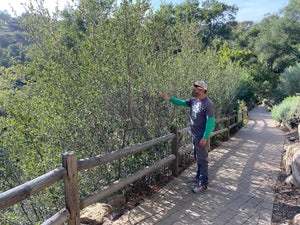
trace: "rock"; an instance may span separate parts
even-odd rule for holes
[[[286,161],[287,154],[284,154],[283,157],[282,162],[285,169],[287,172],[287,164],[286,166],[287,160]]]
[[[290,137],[289,140],[291,141],[295,141],[297,139],[294,137]]]
[[[283,163],[286,170],[287,175],[288,175],[292,172],[291,169],[292,162],[294,154],[298,151],[300,151],[300,142],[294,142],[293,144],[289,144],[284,146],[285,151],[286,151]]]
[[[285,183],[290,185],[294,185],[295,183],[293,175],[289,175],[285,180]]]
[[[115,207],[121,206],[126,204],[126,196],[120,194],[120,195],[113,196],[115,197],[110,201],[108,203],[110,206]]]
[[[80,214],[80,222],[84,223],[93,224],[102,224],[104,221],[104,217],[108,215],[111,211],[112,210],[110,205],[102,203],[97,203],[83,209]]]
[[[287,183],[295,186],[299,188],[300,186],[300,151],[297,151],[293,156],[292,162],[291,165],[291,175],[286,178],[285,181]]]
[[[127,204],[126,204],[128,208],[132,209],[133,208],[137,205],[137,203],[133,201],[129,201],[131,202],[127,202]]]
[[[297,152],[296,152],[293,158],[292,163],[292,167],[291,165],[292,171],[292,176],[293,174],[294,182],[295,186],[300,187],[300,151],[299,151]]]
[[[294,217],[292,224],[295,225],[300,225],[300,214],[296,214]]]

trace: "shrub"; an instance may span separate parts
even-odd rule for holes
[[[275,99],[277,102],[282,100],[283,99],[288,96],[293,96],[300,92],[300,75],[299,77],[300,71],[300,66],[299,62],[296,66],[290,67],[285,70],[281,75],[281,81],[278,87],[273,91],[273,95]]]
[[[275,105],[272,110],[272,116],[276,121],[281,122],[285,122],[291,126],[293,129],[300,121],[300,96],[294,96],[292,97],[288,97],[283,100],[279,105]]]
[[[294,101],[293,101],[289,112],[287,116],[288,117],[288,121],[290,121],[290,125],[293,127],[296,127],[300,122],[300,96],[296,96],[298,97],[294,97]]]

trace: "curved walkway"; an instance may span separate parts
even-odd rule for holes
[[[196,163],[187,169],[178,177],[172,180],[151,199],[144,202],[135,208],[125,214],[112,224],[144,224],[171,225],[175,224],[216,225],[246,225],[263,224],[270,225],[271,223],[274,195],[272,188],[276,181],[279,170],[282,151],[285,138],[280,130],[275,127],[275,122],[269,113],[267,113],[265,107],[257,107],[249,113],[250,118],[249,123],[244,126],[234,137],[209,153],[209,177],[210,183],[207,191],[200,194],[194,194],[191,190],[193,185],[186,182],[187,177],[192,176],[196,170]]]

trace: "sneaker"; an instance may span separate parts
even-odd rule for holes
[[[195,188],[194,187],[192,191],[195,193],[199,193],[204,192],[207,188],[207,186],[206,185],[198,184]]]
[[[199,181],[197,177],[188,177],[187,180],[189,183],[198,183]]]

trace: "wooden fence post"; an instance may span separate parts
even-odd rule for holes
[[[65,152],[67,153],[63,153],[62,158],[63,167],[65,167],[67,171],[67,176],[64,177],[65,195],[66,207],[69,211],[70,215],[70,217],[68,221],[68,225],[80,225],[80,218],[79,197],[78,189],[77,168],[77,163],[76,156],[74,152]]]
[[[228,119],[226,124],[227,130],[228,128],[227,135],[228,140],[230,137],[230,118],[231,120],[230,115],[227,115]]]
[[[236,128],[236,132],[238,132],[238,112],[237,110],[235,118]]]
[[[298,135],[300,141],[300,122],[298,125]]]
[[[172,172],[175,177],[177,177],[179,173],[178,171],[179,157],[179,152],[178,154],[179,146],[179,135],[178,128],[177,126],[173,126],[172,128],[171,126],[171,132],[175,134],[175,137],[173,138],[172,145],[172,154],[174,154],[176,158],[175,158],[172,168]]]
[[[244,124],[244,111],[242,109],[242,127]]]

